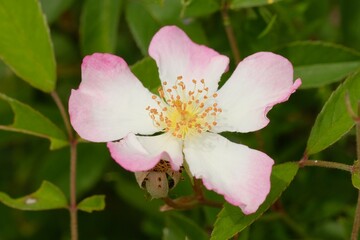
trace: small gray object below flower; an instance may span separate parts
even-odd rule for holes
[[[173,189],[178,183],[182,178],[181,176],[182,172],[182,168],[178,171],[173,171],[168,161],[160,160],[160,162],[153,168],[148,171],[139,172],[135,172],[135,176],[139,186],[147,191],[153,199],[162,198],[167,197],[169,190]]]

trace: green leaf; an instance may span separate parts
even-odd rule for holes
[[[311,131],[307,144],[307,154],[313,154],[319,152],[333,144],[338,140],[354,126],[354,120],[350,116],[347,110],[345,100],[345,94],[349,92],[350,101],[354,110],[357,103],[360,98],[360,72],[357,72],[346,79],[344,83],[342,84],[335,90],[327,101],[317,118]]]
[[[360,160],[356,160],[354,163],[354,165],[352,173],[352,183],[354,187],[360,190]]]
[[[105,206],[105,195],[96,195],[86,198],[79,203],[77,207],[80,210],[91,213],[91,212],[96,211],[100,211],[104,210]]]
[[[150,0],[141,1],[137,0],[131,1],[127,2],[126,12],[126,19],[132,34],[139,48],[144,56],[148,56],[147,51],[151,40],[155,33],[164,25],[177,25],[187,33],[194,42],[201,43],[206,43],[206,39],[204,31],[200,23],[193,19],[190,20],[182,19],[183,15],[187,17],[190,15],[202,14],[198,11],[201,7],[198,2],[205,2],[205,0],[190,1],[188,5],[186,2],[183,8],[180,1],[164,1],[161,5]],[[212,0],[206,0],[206,4],[202,6],[202,10],[207,10],[206,6],[214,6],[209,10],[213,11],[213,7],[219,5]],[[141,18],[137,17],[141,15]]]
[[[84,5],[81,17],[80,30],[80,34],[82,51],[83,55],[87,55],[96,52],[103,52],[114,53],[116,46],[118,25],[121,11],[122,0],[87,0]]]
[[[138,79],[142,82],[145,87],[154,93],[157,93],[157,90],[160,85],[160,82],[158,70],[155,62],[152,58],[148,57],[146,57],[131,66],[131,70]]]
[[[155,20],[145,8],[143,4],[139,1],[133,0],[135,1],[128,1],[126,9],[126,19],[131,32],[139,48],[144,56],[148,55],[147,54],[147,50],[150,42],[153,36],[160,27],[160,23]]]
[[[0,191],[0,201],[4,204],[12,208],[16,208],[16,209],[33,211],[40,210],[46,210],[63,208],[67,208],[67,200],[61,190],[50,182],[44,181],[40,187],[37,191],[33,193],[17,199],[13,199],[6,194]]]
[[[47,20],[49,24],[53,22],[66,10],[70,7],[74,0],[40,0],[43,11],[47,18]]]
[[[244,215],[239,207],[234,206],[226,203],[220,213],[215,223],[213,231],[211,237],[212,240],[223,239],[229,239],[237,233],[243,230],[251,224],[263,214],[280,196],[282,192],[286,189],[293,179],[297,172],[298,168],[298,163],[294,162],[289,162],[283,164],[277,165],[273,167],[271,178],[271,188],[270,192],[265,201],[260,207],[256,213],[249,215]]]
[[[216,0],[188,0],[187,3],[183,4],[183,13],[184,17],[196,17],[209,15],[219,10],[220,8],[220,2]]]
[[[50,92],[55,89],[56,77],[56,71],[54,53],[50,38],[49,30],[44,17],[41,11],[39,1],[35,0],[0,0],[0,58],[20,77],[34,87],[46,92]]]
[[[4,100],[10,105],[15,116],[13,124],[9,125],[0,125],[0,129],[3,130],[18,132],[32,135],[49,139],[51,143],[50,149],[52,150],[60,148],[67,145],[68,143],[67,139],[64,133],[53,123],[47,118],[40,113],[33,109],[29,106],[9,97],[5,95],[0,93],[0,99]]]
[[[282,0],[232,0],[230,6],[231,9],[235,9],[246,8],[255,7],[259,6],[272,4],[278,2]]]
[[[302,80],[301,88],[311,88],[318,87],[341,80],[355,71],[360,67],[360,53],[354,50],[346,48],[342,46],[329,43],[319,42],[310,42],[298,42],[291,44],[284,48],[279,50],[278,53],[288,58],[294,66],[294,75],[297,79],[299,76]]]
[[[200,240],[205,239],[203,240],[209,239],[209,237],[204,230],[197,225],[192,219],[185,217],[185,216],[175,212],[171,213],[170,212],[166,218],[166,228],[163,232],[163,240],[177,240],[189,239]]]

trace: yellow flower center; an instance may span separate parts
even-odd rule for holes
[[[158,89],[160,99],[154,94],[152,98],[156,101],[159,108],[151,108],[149,105],[146,109],[153,120],[155,125],[161,128],[166,132],[170,132],[175,137],[182,139],[189,135],[199,134],[206,131],[210,131],[213,127],[217,125],[216,116],[223,111],[219,108],[216,102],[217,93],[213,93],[210,97],[204,79],[200,80],[200,85],[195,79],[191,80],[194,85],[192,90],[187,90],[181,76],[178,76],[174,86],[169,87],[167,82],[163,82],[163,86]]]

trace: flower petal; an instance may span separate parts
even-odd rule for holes
[[[119,142],[109,142],[107,145],[110,151],[112,158],[125,169],[135,172],[142,171],[146,171],[154,167],[161,159],[170,162],[172,169],[178,171],[183,162],[182,147],[182,141],[175,138],[169,134],[164,134],[156,136],[136,136],[131,133]]]
[[[182,76],[187,89],[192,90],[193,86],[192,80],[194,79],[199,82],[203,78],[207,87],[209,87],[209,92],[212,93],[216,91],[218,87],[218,83],[222,74],[227,70],[229,60],[228,57],[221,55],[215,51],[205,46],[194,43],[182,30],[175,26],[167,26],[160,29],[154,36],[149,47],[149,54],[157,63],[159,70],[160,78],[162,82],[166,81],[168,85],[173,86],[178,76]]]
[[[264,153],[251,149],[244,145],[233,143],[218,134],[210,133],[205,133],[185,140],[184,145],[184,153],[191,172],[197,178],[202,178],[204,184],[209,190],[213,190],[220,194],[224,195],[225,199],[232,204],[240,207],[245,214],[250,214],[256,211],[265,199],[270,189],[270,176],[273,163],[272,159]]]
[[[230,78],[218,92],[217,102],[222,111],[217,120],[218,125],[214,128],[214,132],[232,131],[241,132],[249,132],[258,130],[264,127],[270,122],[266,116],[269,110],[276,104],[286,101],[290,96],[301,84],[301,80],[297,79],[293,84],[293,68],[290,62],[285,57],[268,52],[261,52],[252,55],[244,59],[238,66]]]
[[[82,81],[78,90],[72,90],[69,102],[69,111],[72,125],[79,135],[85,139],[96,142],[105,142],[120,139],[127,135],[129,132],[145,134],[152,134],[158,131],[145,109],[148,106],[156,106],[155,100],[150,99],[152,95],[131,72],[126,63],[122,58],[109,54],[104,54],[97,53],[85,57],[82,64]]]

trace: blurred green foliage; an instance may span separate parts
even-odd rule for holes
[[[48,76],[49,85],[41,86],[32,71],[40,71],[37,64],[25,66],[2,55],[4,62],[0,62],[0,92],[29,106],[39,112],[65,132],[65,127],[55,104],[47,93],[55,86],[62,101],[67,103],[71,90],[78,87],[81,79],[80,68],[82,56],[95,52],[112,52],[125,59],[135,73],[151,91],[156,91],[158,80],[155,64],[147,55],[147,49],[152,36],[161,26],[174,24],[182,28],[196,42],[204,44],[232,58],[231,49],[225,32],[221,11],[222,1],[212,0],[46,0],[38,1],[49,25],[52,46],[45,39],[37,40],[35,29],[46,30],[39,13],[34,15],[35,21],[28,19],[22,12],[25,7],[15,0],[0,0],[0,32],[16,24],[8,14],[11,8],[13,16],[21,15],[23,22],[29,25],[27,31],[22,33],[31,37],[34,47],[31,51],[23,50],[18,30],[9,35],[14,41],[12,46],[4,46],[0,39],[0,49],[15,50],[20,57],[37,56],[41,66],[47,66],[41,77]],[[308,139],[316,118],[331,94],[347,76],[360,67],[360,0],[300,0],[264,1],[232,0],[230,4],[229,15],[242,58],[258,51],[272,51],[280,53],[290,59],[294,64],[296,77],[302,77],[304,85],[285,103],[275,107],[269,112],[270,124],[258,133],[242,134],[224,133],[231,141],[243,143],[265,152],[275,160],[276,164],[300,160],[307,146]],[[80,143],[78,150],[77,201],[92,195],[106,195],[106,207],[103,211],[91,213],[79,212],[79,239],[172,239],[204,239],[209,238],[220,209],[205,207],[179,212],[159,212],[162,201],[148,199],[145,192],[138,187],[133,174],[122,169],[111,158],[104,144]],[[356,189],[352,186],[350,174],[337,170],[308,167],[300,169],[289,187],[278,201],[252,225],[238,235],[238,239],[347,239],[350,235],[356,202]],[[49,151],[49,140],[14,132],[0,131],[0,191],[16,198],[36,191],[43,180],[51,181],[69,198],[69,147]],[[34,212],[19,211],[0,204],[0,239],[69,239],[69,216],[65,210]],[[347,128],[343,137],[329,148],[315,154],[312,158],[351,164],[356,159],[355,132]],[[6,101],[0,100],[0,126],[13,124],[14,113]],[[186,178],[169,194],[174,197],[191,194],[190,181]],[[55,66],[54,62],[40,62],[51,57],[53,46],[56,63],[56,80],[53,76]],[[205,192],[210,199],[223,200],[220,196],[212,192]],[[223,83],[235,68],[233,58],[228,72],[223,78]],[[15,69],[19,65],[28,75],[12,71],[5,63]],[[96,203],[99,199],[87,199],[84,208]],[[18,77],[22,77],[40,90],[36,90]],[[360,95],[352,95],[353,105]],[[352,92],[359,93],[355,87]]]

